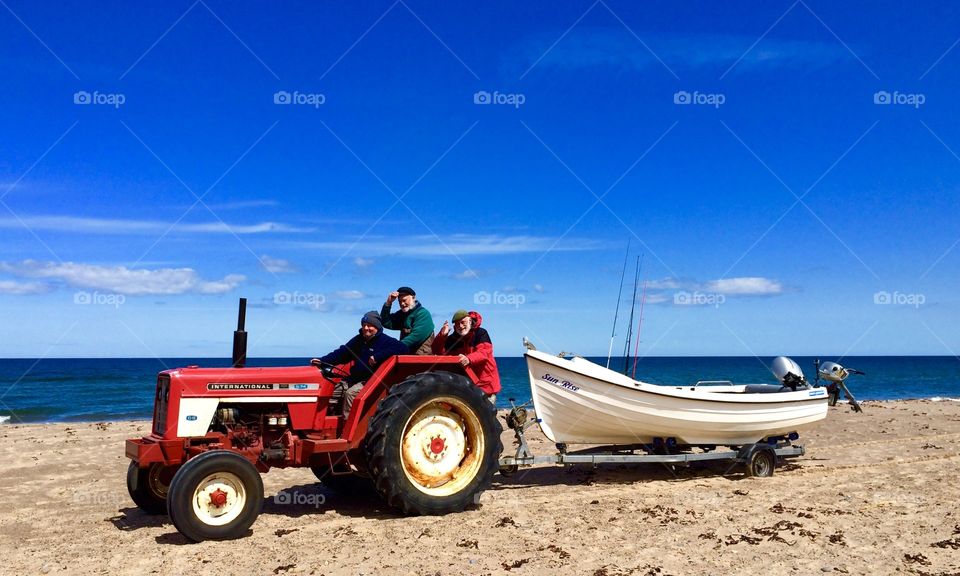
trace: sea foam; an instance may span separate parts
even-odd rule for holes
[[[0,415],[0,424],[10,421],[11,417],[12,416],[8,416]]]

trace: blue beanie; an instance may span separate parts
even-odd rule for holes
[[[381,318],[378,312],[371,310],[364,314],[361,320],[361,324],[367,324],[375,326],[378,330],[382,330],[382,325]]]

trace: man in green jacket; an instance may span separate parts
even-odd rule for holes
[[[390,293],[381,311],[382,324],[384,329],[400,330],[401,334],[400,341],[406,345],[412,354],[425,355],[432,354],[431,346],[434,336],[434,325],[431,313],[416,300],[416,293],[412,288],[404,286]],[[397,312],[391,313],[392,304],[396,299],[399,303],[400,308]]]

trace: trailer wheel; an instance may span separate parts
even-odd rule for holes
[[[418,374],[393,387],[379,405],[369,425],[365,445],[371,476],[378,493],[391,505],[408,514],[443,514],[462,510],[487,488],[498,468],[498,459],[502,449],[500,438],[502,428],[496,417],[495,407],[485,398],[481,390],[463,376],[443,371]]]
[[[136,462],[131,462],[128,468],[126,479],[128,492],[131,498],[138,507],[146,513],[154,515],[167,513],[166,500],[170,482],[178,469],[177,465],[164,465],[160,463],[155,463],[141,469]]]
[[[262,479],[256,468],[244,457],[236,453],[224,450],[212,450],[188,460],[175,475],[171,483],[167,501],[168,512],[172,522],[179,532],[192,541],[235,539],[244,536],[259,514],[263,504],[263,488]]]
[[[776,463],[776,454],[773,449],[766,447],[759,447],[751,452],[746,463],[746,471],[748,476],[755,477],[769,477],[773,475]]]

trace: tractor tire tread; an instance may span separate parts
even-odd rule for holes
[[[482,391],[462,376],[450,372],[438,371],[417,374],[392,387],[380,404],[368,427],[368,435],[364,444],[374,486],[386,503],[408,515],[423,514],[441,514],[452,510],[428,509],[407,498],[403,488],[387,473],[388,428],[392,425],[403,426],[404,422],[394,422],[397,412],[403,408],[409,408],[419,402],[408,400],[418,396],[426,383],[445,389],[474,395],[475,404],[489,411],[488,422],[492,422],[491,436],[492,441],[485,456],[487,462],[481,465],[480,482],[470,491],[474,494],[480,494],[490,486],[493,474],[498,470],[498,459],[502,449],[500,435],[502,428],[496,416],[496,408],[484,398]],[[477,414],[482,420],[484,415]]]

